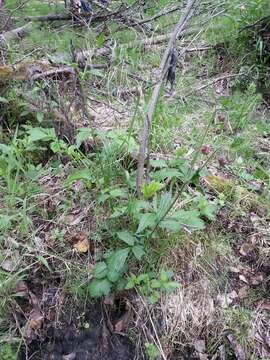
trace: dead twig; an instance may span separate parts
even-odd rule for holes
[[[188,94],[184,96],[187,97],[193,94],[194,93],[199,92],[212,85],[215,84],[215,83],[225,79],[237,77],[242,75],[244,75],[239,73],[237,74],[229,74],[221,76],[212,80],[206,84],[203,85],[195,89],[194,89],[188,93]]]
[[[141,193],[141,188],[144,176],[144,166],[146,158],[146,152],[148,152],[149,138],[152,120],[153,118],[161,87],[163,81],[167,73],[169,67],[170,61],[170,56],[171,52],[175,45],[177,39],[183,30],[186,25],[187,21],[190,20],[194,4],[195,4],[196,0],[189,0],[186,7],[185,11],[181,18],[177,24],[171,36],[166,50],[163,56],[160,66],[159,71],[159,75],[158,80],[154,88],[148,109],[144,124],[144,128],[142,133],[139,152],[137,173],[136,184],[136,190],[138,195],[142,194]]]
[[[140,26],[142,24],[143,24],[154,21],[163,16],[165,16],[172,13],[182,9],[183,8],[182,4],[180,7],[179,5],[172,8],[168,9],[162,11],[150,18],[139,21]]]

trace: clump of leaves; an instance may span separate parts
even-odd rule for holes
[[[135,287],[139,289],[142,294],[148,297],[150,303],[154,304],[159,300],[161,292],[168,292],[178,289],[179,285],[176,281],[172,281],[173,273],[169,271],[162,270],[158,276],[153,273],[145,273],[137,276],[133,274],[129,277],[128,282],[125,289],[131,289]]]

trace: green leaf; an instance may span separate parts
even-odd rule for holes
[[[161,355],[159,350],[154,344],[146,342],[145,345],[146,352],[149,359],[150,360],[155,360],[159,359]]]
[[[134,288],[135,287],[135,283],[134,283],[133,279],[129,279],[125,287],[126,290],[129,290]]]
[[[151,295],[149,296],[149,300],[150,304],[154,304],[158,302],[156,301],[158,301],[160,297],[160,293],[157,291],[153,291]]]
[[[111,219],[115,219],[120,217],[124,215],[124,213],[125,215],[127,211],[127,207],[125,206],[121,207],[116,207],[110,217]]]
[[[98,280],[99,279],[93,279],[88,287],[90,294],[92,297],[96,298],[100,297],[104,295],[104,296],[109,294],[111,289],[112,285],[110,281],[106,279]]]
[[[100,262],[96,264],[93,270],[93,276],[97,279],[102,279],[106,277],[108,272],[106,263],[104,262]]]
[[[214,220],[216,215],[217,207],[215,204],[208,202],[208,201],[205,197],[201,196],[200,195],[198,202],[198,207],[200,211],[201,215],[205,216],[206,217],[210,220]]]
[[[92,134],[93,132],[91,128],[84,127],[79,129],[77,134],[76,137],[76,147],[79,148],[86,139],[92,138]]]
[[[147,228],[150,227],[150,228],[154,226],[156,222],[156,215],[153,213],[144,213],[146,214],[142,214],[140,220],[138,228],[136,233],[140,233]]]
[[[75,181],[81,180],[85,180],[90,181],[92,180],[92,173],[89,168],[84,168],[86,169],[79,170],[70,175],[69,176],[66,181],[67,185],[69,185]]]
[[[144,247],[141,245],[136,245],[132,247],[132,252],[137,260],[141,260],[142,258],[145,254]]]
[[[163,217],[166,213],[172,202],[172,195],[170,192],[166,192],[162,194],[159,201],[159,204],[156,215],[158,219],[164,218]]]
[[[172,217],[173,218],[178,220],[180,224],[184,225],[197,230],[201,230],[205,228],[204,222],[201,218],[200,220],[200,215],[199,211],[195,210],[182,210],[175,212]]]
[[[97,37],[96,40],[96,45],[99,47],[101,47],[104,43],[106,39],[105,35],[102,31]]]
[[[133,246],[136,240],[136,239],[130,232],[126,231],[121,231],[117,233],[118,238],[124,242],[128,245]]]
[[[155,195],[163,186],[161,183],[154,181],[152,181],[152,182],[148,184],[144,184],[142,188],[142,192],[145,199],[148,199]]]
[[[155,279],[151,280],[151,286],[153,289],[157,289],[161,288],[161,282]]]
[[[36,113],[36,116],[39,123],[42,123],[44,119],[44,113],[39,111]]]
[[[167,162],[163,159],[150,159],[150,163],[151,167],[162,168],[167,168],[168,166]]]
[[[117,188],[110,190],[110,197],[113,198],[127,198],[127,193],[125,189],[120,188]]]
[[[5,214],[0,214],[0,229],[2,230],[6,230],[10,228],[12,224],[12,216],[9,216]]]
[[[55,132],[54,129],[50,128],[47,129],[43,128],[35,127],[37,128],[31,128],[28,130],[29,138],[28,136],[28,141],[29,143],[39,141],[46,141],[55,140],[56,138]]]
[[[162,282],[167,282],[173,275],[174,274],[170,271],[161,270],[160,276],[159,277]]]
[[[177,232],[181,230],[183,227],[177,220],[173,219],[165,219],[167,220],[163,220],[159,225],[160,228],[168,230],[173,232]]]
[[[47,260],[41,255],[37,255],[37,259],[50,271],[48,272],[52,272],[52,270],[49,265]]]
[[[120,278],[123,273],[125,264],[130,250],[129,248],[125,248],[125,249],[118,250],[114,252],[109,256],[107,260],[108,272],[107,276],[108,278],[111,282],[115,282]]]
[[[164,288],[167,290],[171,290],[171,291],[179,288],[180,286],[180,284],[174,281],[171,281],[165,284],[163,284]]]
[[[166,179],[170,179],[174,177],[177,178],[181,178],[181,174],[177,169],[173,168],[165,168],[158,171],[157,171],[153,174],[153,178],[158,181],[163,181]]]
[[[5,98],[0,96],[0,103],[7,104],[10,102]]]
[[[65,149],[66,145],[63,141],[57,139],[57,140],[50,143],[50,147],[52,151],[56,154],[56,153],[60,153]]]

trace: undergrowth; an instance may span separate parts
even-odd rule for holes
[[[0,278],[0,359],[15,359],[18,345],[27,343],[27,332],[18,319],[19,308],[24,305],[26,293],[40,291],[39,279],[45,289],[56,282],[65,296],[84,302],[116,296],[140,296],[149,308],[147,315],[158,326],[154,337],[144,338],[144,352],[149,359],[158,359],[166,346],[169,358],[179,358],[186,346],[193,349],[197,340],[205,340],[206,346],[203,352],[214,357],[223,345],[229,357],[236,351],[224,339],[231,330],[249,359],[262,359],[257,351],[255,335],[259,325],[254,319],[260,302],[264,304],[268,286],[270,173],[269,146],[270,127],[265,92],[268,83],[262,75],[269,70],[269,50],[264,31],[270,33],[268,1],[248,1],[244,3],[234,0],[220,4],[214,1],[201,19],[207,23],[203,29],[203,41],[212,46],[201,55],[186,54],[179,60],[175,88],[172,95],[164,85],[157,105],[150,138],[151,155],[148,166],[148,181],[143,185],[141,198],[136,195],[136,171],[141,127],[145,116],[156,69],[159,65],[164,45],[158,46],[152,51],[136,43],[143,35],[133,29],[120,29],[117,21],[80,28],[59,28],[52,24],[35,26],[29,37],[11,44],[7,52],[7,62],[16,63],[27,53],[29,63],[45,58],[57,65],[68,65],[79,72],[71,53],[72,48],[94,50],[88,65],[109,61],[95,58],[95,51],[108,43],[115,49],[112,66],[86,69],[80,73],[79,80],[85,96],[89,119],[81,117],[82,101],[74,102],[74,89],[66,91],[51,80],[34,85],[20,80],[1,87],[0,107],[2,112],[0,155],[0,261],[1,265]],[[33,16],[63,11],[63,4],[28,1],[18,15]],[[218,96],[212,86],[199,87],[211,78],[229,71],[233,73],[226,90]],[[144,5],[144,16],[149,17],[175,3],[166,0]],[[165,26],[171,27],[178,17],[178,12],[157,19],[153,34],[161,34]],[[29,305],[34,306],[30,295],[25,322],[36,332],[43,326],[33,326]],[[7,1],[8,10],[16,9],[16,1]],[[21,290],[22,282],[27,282],[29,290]],[[197,16],[191,26],[201,26]],[[162,316],[165,324],[163,330],[159,322]],[[179,40],[179,48],[184,46],[184,40]],[[194,46],[201,46],[201,37]],[[140,331],[133,329],[133,337]],[[192,46],[196,39],[191,35]],[[11,325],[13,316],[16,325]]]

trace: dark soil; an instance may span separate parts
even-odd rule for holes
[[[45,337],[32,341],[28,347],[28,356],[23,348],[18,360],[82,360],[130,360],[135,359],[135,347],[127,336],[109,331],[103,316],[102,308],[100,304],[90,304],[88,313],[83,316],[83,324],[80,328],[78,325],[78,317],[70,320],[70,324],[65,324],[62,328],[57,328],[53,326],[48,326]],[[67,317],[70,315],[66,313],[65,316]],[[82,319],[80,316],[80,322]],[[88,328],[86,330],[86,324]]]

